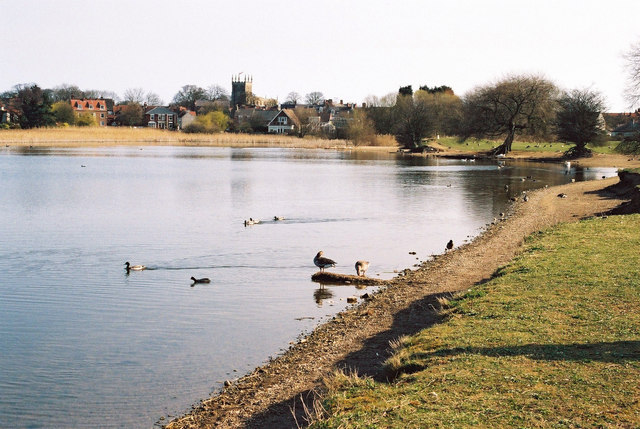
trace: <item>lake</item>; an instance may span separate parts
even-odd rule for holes
[[[509,198],[531,188],[616,175],[616,169],[565,170],[564,165],[511,162],[448,160],[374,152],[279,149],[252,149],[126,146],[105,148],[1,148],[0,158],[0,427],[50,428],[65,427],[151,427],[162,417],[183,414],[197,401],[220,389],[225,380],[239,377],[289,348],[289,344],[348,306],[345,297],[364,293],[351,286],[328,286],[324,289],[309,279],[317,270],[312,261],[319,249],[339,264],[332,271],[355,274],[354,261],[364,258],[372,263],[366,275],[385,278],[443,251],[449,238],[458,245],[475,236],[507,207]],[[148,271],[126,273],[124,262],[147,265]],[[211,278],[211,283],[191,285],[190,276]],[[262,219],[260,224],[244,227],[244,219]]]

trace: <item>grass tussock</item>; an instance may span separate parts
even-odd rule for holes
[[[596,218],[578,223],[558,226],[546,232],[529,237],[521,255],[490,281],[444,304],[450,315],[445,322],[393,343],[395,353],[386,364],[398,373],[392,384],[345,376],[327,385],[330,392],[322,402],[329,415],[314,422],[313,428],[382,427],[395,428],[456,427],[640,427],[640,266],[637,261],[640,242],[640,215]]]
[[[318,148],[348,148],[352,146],[347,140],[329,140],[310,137],[301,138],[283,135],[263,134],[245,134],[219,133],[215,134],[195,133],[191,134],[147,128],[111,127],[61,127],[59,128],[49,128],[22,130],[6,130],[0,131],[0,142],[5,144],[46,146],[50,145],[61,146],[122,145],[133,144],[138,145],[142,144],[165,145],[239,147],[271,147]]]

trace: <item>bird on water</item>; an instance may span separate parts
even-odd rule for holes
[[[360,260],[355,263],[355,267],[357,275],[358,276],[365,276],[365,274],[369,266],[369,261]]]
[[[146,269],[147,267],[144,265],[132,265],[128,262],[125,262],[125,269],[128,271],[132,270],[137,271],[141,271]]]
[[[323,256],[323,251],[319,251],[315,257],[314,257],[313,261],[316,266],[320,268],[321,271],[324,271],[325,268],[331,267],[335,267],[336,263],[336,262],[331,259],[327,258]]]
[[[191,281],[192,280],[194,284],[199,283],[209,283],[211,282],[209,278],[204,278],[196,279],[195,277],[191,277]]]

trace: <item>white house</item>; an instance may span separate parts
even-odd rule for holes
[[[282,109],[268,124],[268,133],[285,134],[292,134],[300,129],[300,122],[292,109]]]

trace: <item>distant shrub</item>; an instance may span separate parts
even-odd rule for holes
[[[206,133],[206,127],[201,123],[197,122],[193,122],[182,128],[183,133]]]
[[[183,132],[190,133],[215,133],[223,131],[227,128],[230,119],[223,112],[217,111],[212,111],[204,115],[200,115],[190,124],[183,128]]]
[[[81,127],[88,126],[95,126],[96,122],[95,118],[92,114],[88,112],[84,112],[84,113],[79,114],[76,120],[76,125]]]

